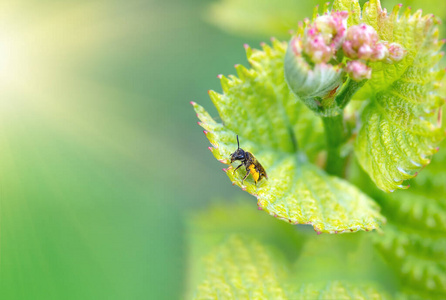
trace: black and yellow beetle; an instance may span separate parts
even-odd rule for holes
[[[242,162],[234,171],[234,172],[242,166],[245,166],[247,172],[245,176],[242,181],[242,185],[244,180],[250,175],[251,173],[256,185],[259,180],[263,178],[268,179],[266,172],[262,166],[257,160],[251,153],[240,148],[239,143],[238,134],[237,137],[237,141],[238,147],[235,152],[231,154],[231,163],[238,160]]]

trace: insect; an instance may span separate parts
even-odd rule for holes
[[[245,179],[251,174],[252,174],[255,184],[264,177],[268,179],[267,175],[263,167],[251,153],[240,148],[238,134],[237,136],[237,141],[238,147],[235,152],[231,154],[231,163],[237,160],[241,161],[241,163],[234,171],[234,172],[242,166],[245,166],[247,172],[245,176],[242,181],[242,185]]]

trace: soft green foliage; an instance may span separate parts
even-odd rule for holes
[[[396,193],[391,195],[381,195],[384,206],[384,210],[389,219],[389,225],[385,229],[384,235],[376,239],[377,246],[401,278],[402,285],[401,294],[402,298],[417,299],[446,299],[446,204],[445,183],[446,171],[444,167],[446,163],[446,152],[441,151],[434,158],[434,163],[428,167],[415,182],[414,187],[407,191]]]
[[[344,115],[340,112],[338,126],[345,126],[345,139],[338,153],[347,179],[329,175],[320,168],[325,167],[325,151],[330,149],[330,123],[324,119],[325,132],[318,116],[312,114],[302,101],[292,96],[283,80],[283,61],[286,44],[275,40],[272,47],[264,45],[262,50],[247,49],[251,70],[237,65],[238,77],[222,78],[223,94],[209,92],[224,124],[217,123],[198,104],[194,107],[212,145],[211,151],[219,161],[228,164],[229,155],[237,148],[235,134],[240,136],[241,147],[253,153],[266,169],[270,179],[260,181],[256,187],[250,177],[241,185],[245,170],[233,173],[234,165],[225,170],[232,182],[258,198],[258,208],[293,224],[312,224],[316,231],[333,233],[359,229],[368,230],[377,228],[384,220],[376,203],[380,204],[388,224],[378,232],[349,235],[313,235],[305,226],[277,225],[272,219],[270,224],[248,205],[236,206],[225,205],[195,217],[190,227],[193,279],[191,286],[198,298],[215,298],[216,293],[234,298],[255,294],[258,298],[313,299],[382,299],[390,292],[392,299],[446,299],[446,153],[444,149],[434,156],[445,134],[441,119],[443,99],[438,96],[444,71],[439,71],[440,48],[443,43],[438,41],[437,20],[431,15],[422,17],[420,10],[412,15],[409,8],[400,15],[398,6],[388,15],[378,0],[371,0],[361,8],[355,0],[334,1],[333,10],[350,10],[349,25],[367,23],[375,28],[381,40],[399,43],[408,53],[398,63],[369,62],[373,71],[371,79],[363,81]],[[384,193],[408,187],[403,182],[410,179],[411,189],[390,194]],[[354,152],[359,164],[347,160]]]
[[[365,23],[374,27],[382,40],[400,43],[408,52],[405,58],[397,64],[388,64],[381,62],[372,63],[373,74],[371,78],[358,93],[355,97],[369,99],[369,103],[362,113],[362,126],[358,134],[355,147],[355,152],[361,165],[380,189],[388,192],[400,188],[405,188],[403,181],[414,177],[421,168],[430,162],[430,156],[437,152],[436,146],[444,138],[444,133],[437,121],[439,107],[445,102],[434,91],[444,72],[435,68],[441,56],[438,51],[442,43],[438,42],[438,33],[437,22],[432,15],[421,17],[421,10],[410,16],[410,9],[399,15],[399,6],[395,7],[391,14],[385,15],[378,1],[372,0],[365,5],[361,15],[358,5],[353,2],[354,13],[350,20],[351,24]],[[348,9],[350,1],[336,1],[333,9]]]
[[[223,244],[215,248],[210,255],[205,258],[205,278],[198,287],[194,299],[386,299],[385,293],[377,289],[371,284],[360,283],[356,285],[337,281],[320,284],[299,284],[289,280],[289,273],[284,266],[283,261],[269,251],[257,241],[234,236],[230,236]]]
[[[223,245],[213,250],[211,255],[206,258],[205,262],[206,273],[204,281],[199,285],[196,299],[246,299],[250,298],[259,299],[284,299],[288,298],[283,287],[283,267],[272,261],[272,257],[262,245],[255,241],[242,239],[232,235]]]
[[[224,124],[216,123],[199,105],[193,104],[208,138],[213,146],[211,150],[218,160],[227,164],[231,153],[237,149],[236,134],[239,135],[242,148],[254,154],[267,171],[269,180],[262,180],[256,185],[248,178],[242,186],[241,182],[246,172],[242,167],[235,174],[232,166],[226,171],[231,181],[257,197],[259,207],[274,216],[295,224],[313,224],[317,232],[338,232],[376,229],[385,219],[379,214],[377,205],[358,189],[342,179],[330,176],[309,162],[305,154],[312,158],[324,144],[324,139],[321,134],[321,121],[304,107],[290,92],[284,80],[283,69],[283,60],[286,44],[274,40],[272,48],[265,45],[262,51],[247,48],[248,59],[253,69],[248,69],[237,65],[238,77],[221,77],[223,95],[211,91],[210,96],[218,110]],[[302,145],[303,149],[296,150]]]
[[[353,239],[351,235],[344,236],[329,248],[325,247],[332,236],[319,237],[304,231],[293,230],[291,226],[284,223],[279,223],[261,213],[254,211],[246,204],[231,205],[226,204],[215,206],[192,217],[188,227],[191,242],[190,247],[192,269],[189,296],[195,299],[359,299],[388,299],[387,294],[375,278],[382,278],[380,271],[368,277],[361,275],[355,275],[355,281],[337,280],[332,278],[342,278],[360,263],[363,268],[371,268],[370,259],[376,258],[370,250],[369,239],[363,239],[362,245],[357,238]],[[312,271],[323,265],[327,268],[325,274],[316,274]],[[326,253],[331,253],[332,259],[328,261],[323,259]],[[342,261],[347,254],[349,256],[348,261]]]
[[[313,165],[319,152],[326,147],[320,119],[313,115],[290,91],[283,76],[286,43],[273,40],[273,46],[263,45],[263,50],[254,50],[246,46],[248,60],[252,68],[248,69],[240,65],[236,66],[238,76],[220,77],[223,90],[223,95],[210,90],[210,96],[224,124],[216,123],[199,105],[193,104],[208,138],[214,146],[211,150],[216,158],[223,163],[229,164],[229,156],[236,149],[235,136],[240,135],[241,147],[253,153],[265,168],[270,179],[261,181],[255,186],[249,178],[242,186],[241,181],[246,171],[242,168],[234,174],[232,165],[226,170],[231,181],[257,197],[259,208],[279,218],[294,224],[313,224],[316,231],[333,233],[338,232],[375,229],[384,221],[373,201],[342,179],[330,177]],[[398,16],[399,5],[388,15],[381,8],[379,1],[373,0],[366,4],[362,12],[357,1],[335,1],[333,10],[350,10],[349,25],[367,23],[375,27],[381,39],[389,42],[397,42],[407,50],[407,55],[398,63],[372,62],[373,75],[358,92],[355,97],[366,98],[368,103],[363,111],[354,149],[361,165],[379,188],[387,192],[407,188],[402,182],[417,175],[421,168],[430,162],[430,156],[437,151],[436,145],[442,140],[444,133],[438,120],[438,110],[444,101],[434,92],[443,73],[434,70],[439,58],[438,30],[433,16],[421,17],[420,11],[413,15],[407,10],[402,17]],[[329,148],[330,174],[343,174],[333,170],[333,155],[340,155],[340,148]],[[304,72],[317,76],[318,72],[309,69]],[[327,81],[323,75],[319,86],[325,91],[322,86]],[[295,86],[299,89],[306,86],[304,82]],[[343,162],[335,166],[342,168]],[[328,91],[334,87],[329,84]]]

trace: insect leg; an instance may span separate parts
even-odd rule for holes
[[[244,181],[249,175],[250,173],[250,171],[248,171],[242,181],[242,185]]]
[[[234,172],[238,169],[244,164],[242,163],[235,169],[234,169],[233,173]]]

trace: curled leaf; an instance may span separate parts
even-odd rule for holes
[[[294,53],[300,51],[300,40],[294,38],[290,41],[285,58],[285,69],[286,79],[290,87],[309,108],[314,111],[326,115],[335,115],[340,113],[341,108],[333,101],[324,107],[322,103],[322,99],[338,88],[343,83],[344,73],[342,69],[337,66],[323,63],[317,64],[313,67],[300,55]],[[313,100],[316,98],[320,100],[317,101]]]

